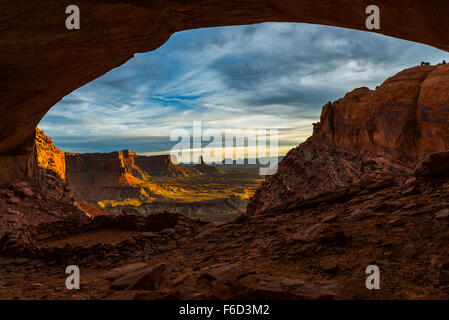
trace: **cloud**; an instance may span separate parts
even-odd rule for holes
[[[47,125],[74,125],[76,126],[81,125],[85,125],[89,123],[89,121],[75,117],[62,115],[57,115],[50,114],[45,117],[45,122]]]
[[[174,128],[190,128],[193,121],[201,120],[204,127],[217,128],[280,128],[280,144],[294,146],[303,141],[311,134],[313,122],[318,121],[322,106],[328,101],[336,100],[355,88],[363,86],[373,88],[402,69],[417,65],[423,60],[435,63],[447,58],[446,53],[430,47],[373,33],[324,26],[289,23],[264,23],[264,24],[183,31],[172,36],[168,42],[155,51],[136,55],[132,60],[70,94],[50,110],[39,125],[54,139],[56,144],[66,151],[89,152],[129,148],[141,152],[157,152],[170,149],[168,138]]]
[[[170,137],[146,136],[117,136],[113,135],[109,136],[108,135],[104,136],[76,135],[67,136],[53,136],[53,139],[59,141],[58,146],[64,150],[69,150],[76,153],[95,152],[105,152],[120,151],[125,149],[129,149],[138,153],[143,153],[150,149],[157,151],[162,151],[167,149],[167,141]]]

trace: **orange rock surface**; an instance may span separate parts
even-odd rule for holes
[[[51,170],[57,174],[61,179],[65,180],[65,153],[57,147],[53,145],[53,140],[49,137],[44,134],[44,132],[37,128],[36,131],[36,146],[37,150],[38,162],[39,167],[44,168]]]

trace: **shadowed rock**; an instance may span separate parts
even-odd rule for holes
[[[425,156],[418,162],[415,168],[414,172],[414,176],[418,178],[432,177],[445,175],[449,174],[449,149],[448,151],[438,152],[432,153]]]

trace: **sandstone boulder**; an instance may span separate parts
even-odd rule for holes
[[[122,270],[124,271],[123,276],[119,277],[112,282],[110,288],[114,290],[122,290],[126,289],[133,290],[155,290],[158,288],[164,277],[166,269],[166,265],[162,263],[154,266],[150,266],[140,269],[136,271],[132,271],[132,268]]]
[[[416,164],[414,172],[415,177],[423,178],[428,177],[433,177],[441,175],[447,175],[449,172],[449,150],[445,151],[432,153],[426,155]]]

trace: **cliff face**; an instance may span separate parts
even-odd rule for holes
[[[345,97],[323,107],[320,122],[314,125],[314,135],[304,143],[289,152],[280,163],[277,174],[266,178],[249,203],[247,213],[251,215],[256,215],[301,199],[311,198],[323,192],[332,191],[345,186],[373,181],[386,180],[408,174],[418,158],[427,153],[449,149],[449,65],[423,66],[404,70],[387,80],[374,91],[367,88],[360,88],[348,93]]]
[[[53,140],[49,137],[45,135],[43,131],[36,127],[36,144],[37,154],[38,166],[52,171],[58,175],[62,180],[65,180],[65,155],[63,151],[53,145]]]
[[[183,166],[172,161],[170,155],[152,156],[141,156],[129,150],[125,150],[118,152],[82,154],[73,154],[67,153],[65,158],[67,181],[75,192],[82,200],[92,202],[108,200],[116,203],[132,199],[139,200],[143,203],[157,199],[165,199],[184,192],[171,185],[168,179],[189,178],[207,175],[211,172],[215,172],[212,167],[203,163],[200,168]],[[135,205],[141,204],[134,201],[134,203],[124,203]]]
[[[135,160],[138,156],[133,152],[128,150],[124,150],[119,152],[104,153],[74,154],[66,153],[66,160],[67,168],[66,172],[68,181],[75,193],[83,200],[91,202],[106,199],[113,199],[118,201],[129,198],[151,198],[142,186],[144,182],[143,180],[150,177],[146,171],[136,165]],[[162,164],[158,167],[162,169]],[[154,164],[159,161],[153,161]]]
[[[67,180],[78,197],[83,200],[89,200],[97,195],[98,192],[104,192],[109,188],[113,188],[118,186],[121,179],[126,177],[126,171],[123,162],[123,152],[112,152],[114,153],[96,154],[66,154],[66,172]]]
[[[343,98],[324,106],[319,127],[323,137],[328,142],[341,146],[364,150],[392,159],[414,160],[418,157],[430,152],[449,149],[449,65],[416,67],[404,70],[386,81],[375,91],[364,88],[357,89],[349,93]]]
[[[136,156],[134,160],[136,165],[141,168],[145,171],[151,176],[160,177],[185,177],[192,176],[198,174],[192,168],[184,167],[183,165],[172,162],[170,155],[159,155],[157,156]]]
[[[141,156],[129,150],[107,153],[95,153],[85,154],[65,153],[53,145],[52,139],[46,136],[43,131],[36,129],[36,143],[40,170],[41,186],[44,192],[55,197],[60,197],[71,190],[69,197],[75,199],[75,195],[81,205],[89,206],[89,214],[94,215],[92,207],[101,211],[100,207],[111,212],[118,212],[131,208],[142,213],[151,213],[165,211],[213,221],[228,221],[244,213],[249,198],[254,192],[256,185],[260,181],[259,176],[250,172],[226,172],[201,161],[196,165],[187,167],[172,160],[170,155],[150,156]]]

